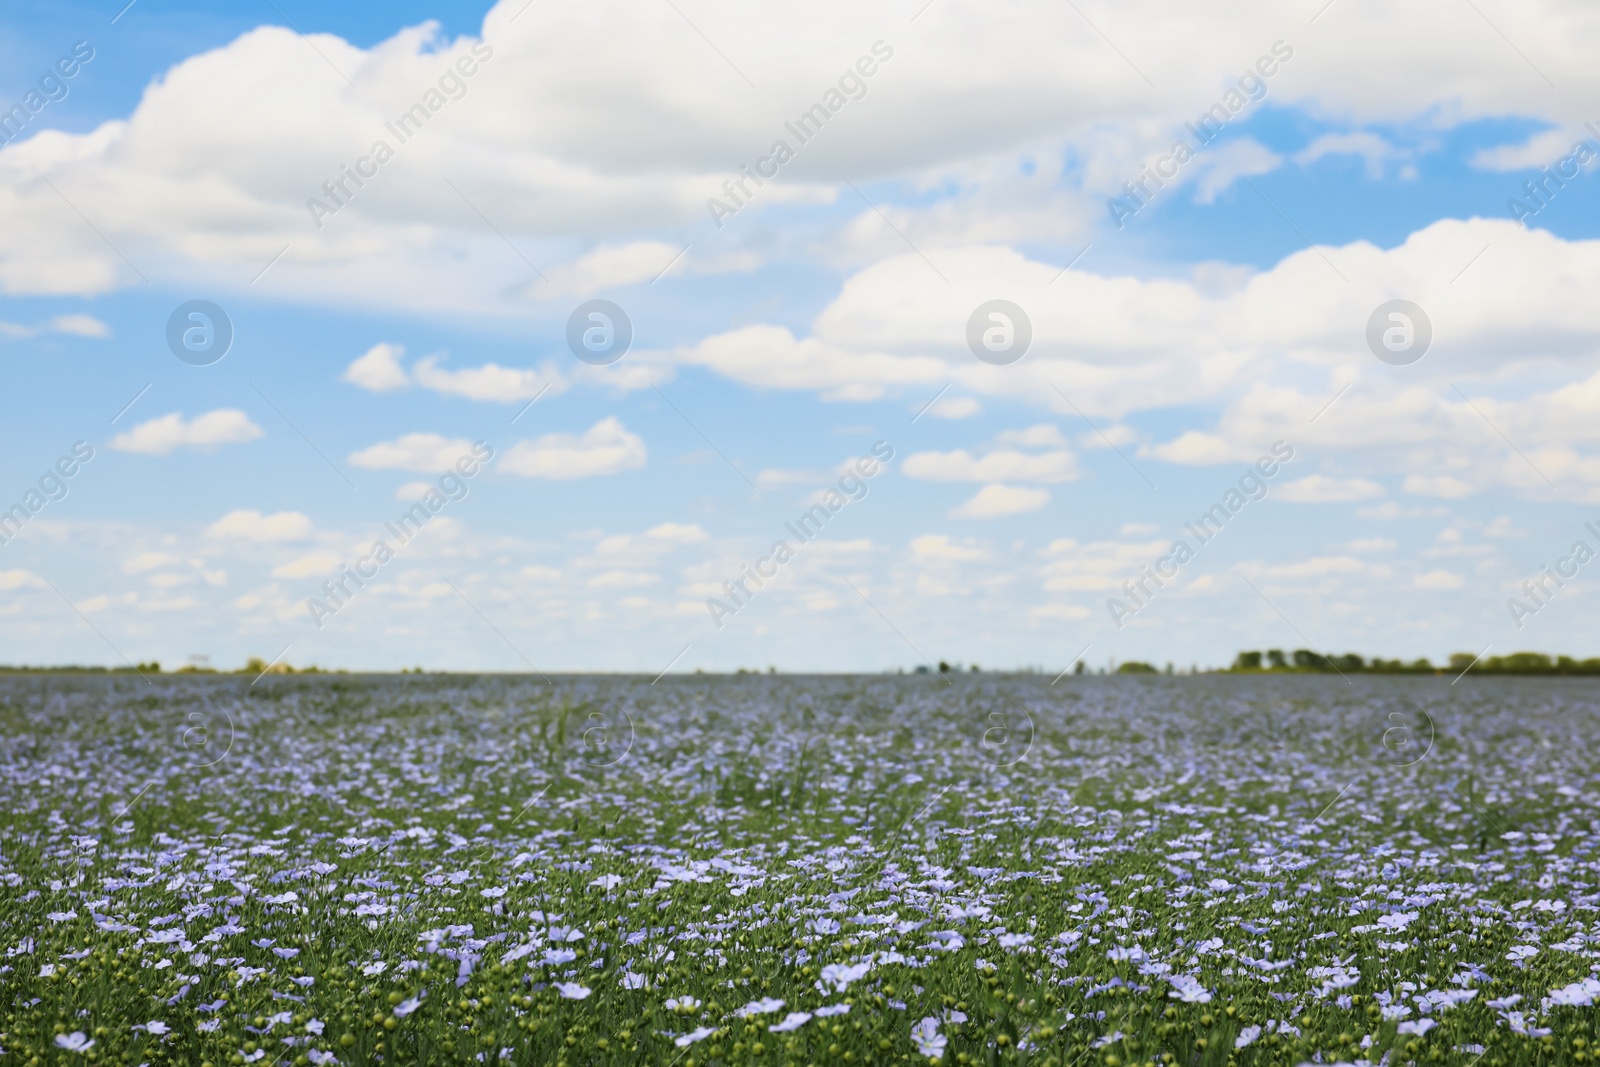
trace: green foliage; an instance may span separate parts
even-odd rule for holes
[[[1282,650],[1272,649],[1265,653],[1266,663],[1263,669],[1263,653],[1258,651],[1241,651],[1229,669],[1235,672],[1257,671],[1262,669],[1285,672],[1354,674],[1361,673],[1396,674],[1433,674],[1439,671],[1426,659],[1420,659],[1408,664],[1398,660],[1373,659],[1369,661],[1354,653],[1331,656],[1309,649],[1297,649],[1287,656]]]

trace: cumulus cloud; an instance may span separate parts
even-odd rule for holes
[[[823,470],[793,470],[768,468],[757,473],[756,482],[759,489],[766,489],[789,485],[813,485],[829,481],[834,476]]]
[[[1095,592],[1117,589],[1124,580],[1137,576],[1141,567],[1156,559],[1171,547],[1169,542],[1157,540],[1139,541],[1097,541],[1081,543],[1074,538],[1053,540],[1043,553],[1046,561],[1041,570],[1047,592]]]
[[[1314,138],[1308,146],[1294,156],[1295,163],[1308,166],[1330,156],[1351,155],[1363,159],[1365,176],[1371,180],[1382,179],[1386,162],[1392,159],[1404,159],[1407,155],[1378,134],[1365,131],[1324,134]]]
[[[1201,155],[1193,168],[1197,173],[1196,203],[1212,204],[1219,195],[1241,179],[1268,173],[1279,168],[1284,158],[1252,138],[1245,137],[1232,140]]]
[[[687,248],[653,240],[638,240],[617,244],[602,244],[569,263],[556,266],[542,272],[544,276],[526,286],[525,296],[538,300],[583,298],[608,289],[692,274],[716,274],[753,269],[761,263],[759,257],[749,252],[703,256],[690,254]]]
[[[1068,441],[1055,424],[1044,423],[1020,429],[1001,431],[996,437],[997,443],[1033,448],[1067,447]]]
[[[565,390],[565,383],[560,374],[549,365],[540,370],[503,367],[492,362],[478,367],[449,370],[440,367],[441,357],[431,356],[418,361],[412,372],[418,384],[444,395],[486,402],[509,403],[531,400],[552,389],[556,395]]]
[[[701,544],[709,539],[707,532],[696,523],[663,522],[639,534],[623,533],[605,535],[597,538],[588,554],[573,558],[570,562],[576,568],[612,573],[643,573],[659,565],[664,556],[692,545]],[[591,582],[591,588],[607,587],[606,582],[598,586]]]
[[[1219,435],[1202,431],[1186,431],[1173,441],[1142,450],[1142,454],[1180,465],[1214,465],[1231,462],[1247,462],[1255,458],[1255,451],[1247,445],[1233,443]]]
[[[448,438],[440,434],[417,432],[406,434],[391,442],[381,442],[349,455],[349,462],[355,466],[368,469],[406,470],[422,473],[439,473],[452,469],[459,459],[473,456],[473,443],[461,438]]]
[[[1358,538],[1347,543],[1345,547],[1350,551],[1359,552],[1377,553],[1394,551],[1398,546],[1396,540],[1388,538],[1372,538]]]
[[[131,114],[83,133],[42,132],[0,150],[0,285],[13,292],[94,293],[138,280],[44,183],[47,178],[137,261],[178,271],[262,263],[293,243],[267,283],[308,296],[330,290],[445,309],[483,300],[486,278],[533,274],[528,263],[574,233],[598,235],[601,243],[542,285],[571,294],[661,270],[678,248],[659,258],[645,234],[672,225],[709,224],[705,204],[739,161],[752,159],[778,133],[773,120],[816,96],[819,74],[881,35],[873,12],[842,0],[791,11],[754,10],[727,0],[702,3],[695,17],[726,53],[762,70],[758,88],[746,85],[667,4],[644,12],[619,0],[603,0],[577,22],[560,9],[506,0],[487,11],[479,39],[444,40],[432,22],[364,47],[320,33],[314,51],[290,29],[266,25],[178,63],[152,80]],[[852,113],[792,164],[783,181],[756,189],[751,210],[835,196],[845,174],[937,174],[974,187],[975,211],[957,212],[938,202],[919,212],[936,235],[1025,237],[1094,209],[1179,131],[1177,120],[1216,94],[1219,76],[1237,76],[1243,40],[1269,41],[1283,13],[1267,0],[1246,0],[1223,11],[1179,12],[1150,0],[1119,6],[1105,32],[1130,36],[1159,19],[1168,32],[1140,36],[1138,64],[1163,72],[1157,88],[1137,79],[1072,10],[1018,0],[983,7],[984,34],[969,31],[978,9],[957,4],[942,17],[918,21],[916,48],[900,46],[876,78],[872,106]],[[1303,47],[1272,83],[1273,101],[1349,123],[1461,122],[1513,113],[1566,124],[1542,79],[1505,77],[1505,43],[1458,14],[1447,0],[1426,0],[1397,11],[1358,8],[1317,26],[1317,48]],[[461,57],[477,68],[455,101],[352,194],[334,217],[314,221],[305,203],[357,159]],[[1574,99],[1593,98],[1600,78],[1583,59],[1600,45],[1600,30],[1581,2],[1564,0],[1521,12],[1520,37],[1547,43],[1541,57]],[[1206,178],[1263,166],[1262,150],[1237,139],[1211,149]],[[1014,156],[1035,146],[1048,164],[1024,175]],[[1061,204],[1063,159],[1092,159],[1071,174],[1071,198]],[[548,244],[531,252],[507,247],[495,230]],[[1363,55],[1369,76],[1352,81],[1344,55]],[[385,261],[384,273],[343,269],[359,257]],[[421,273],[438,283],[410,290],[392,279]],[[862,207],[861,224],[885,232],[883,218]],[[467,159],[472,179],[446,186]]]
[[[942,397],[920,409],[921,413],[931,417],[955,420],[969,418],[979,413],[982,409],[979,401],[970,397]]]
[[[969,562],[985,560],[990,557],[990,552],[972,543],[957,543],[947,535],[936,535],[930,534],[920,536],[912,540],[910,548],[913,559],[923,562]]]
[[[0,591],[12,591],[23,588],[42,588],[46,585],[38,576],[25,569],[0,570]]]
[[[1474,486],[1464,480],[1448,475],[1411,475],[1406,477],[1401,489],[1407,493],[1455,499],[1462,498],[1472,494],[1475,490]]]
[[[214,449],[223,445],[249,442],[262,436],[263,432],[244,412],[236,409],[220,409],[197,416],[186,422],[180,413],[173,413],[139,424],[130,431],[115,436],[109,444],[114,450],[151,455],[166,455],[179,448]]]
[[[168,553],[149,551],[143,551],[135,554],[124,561],[123,568],[124,573],[131,574],[139,574],[162,567],[175,564],[179,562],[178,558]]]
[[[499,461],[498,469],[521,477],[564,480],[612,474],[645,466],[647,450],[641,438],[627,431],[616,417],[608,417],[581,434],[555,433],[519,442],[509,448]]]
[[[289,511],[267,514],[251,509],[236,509],[228,513],[205,529],[205,534],[210,537],[235,539],[266,543],[308,540],[314,532],[313,522],[301,512]]]
[[[1430,591],[1447,591],[1461,588],[1465,583],[1464,578],[1457,574],[1442,570],[1434,570],[1414,577],[1413,584],[1418,589]]]
[[[101,321],[87,314],[77,313],[56,316],[42,323],[29,326],[0,321],[0,338],[15,339],[25,339],[51,334],[61,334],[102,340],[111,336],[111,328]]]
[[[1011,486],[995,483],[985,486],[973,497],[951,511],[949,515],[953,518],[993,519],[1040,510],[1050,502],[1049,490]]]
[[[1078,475],[1075,456],[1064,449],[1041,453],[1027,453],[1006,449],[997,449],[977,458],[965,450],[915,453],[907,457],[901,469],[907,477],[923,480],[951,482],[995,482],[1003,480],[1052,484],[1074,480]]]
[[[327,552],[312,552],[276,567],[270,572],[275,578],[297,579],[333,573],[342,562],[340,556]]]
[[[719,334],[675,354],[684,364],[706,367],[736,381],[762,388],[820,391],[825,400],[872,401],[901,386],[934,384],[949,371],[942,360],[926,356],[897,356],[875,351],[862,351],[812,338],[798,340],[786,326],[755,325]]]
[[[405,352],[403,346],[379,342],[350,364],[342,376],[344,380],[367,390],[376,392],[389,391],[404,388],[410,384],[410,379],[398,360]]]
[[[1344,503],[1364,500],[1383,495],[1384,491],[1381,485],[1368,479],[1358,478],[1341,479],[1318,475],[1312,475],[1283,484],[1272,491],[1274,498],[1295,503]]]
[[[751,386],[811,391],[828,400],[859,401],[958,383],[969,394],[1002,396],[1068,415],[1109,416],[1223,400],[1227,405],[1214,426],[1190,427],[1139,449],[1140,455],[1189,466],[1252,462],[1277,440],[1291,441],[1307,457],[1359,453],[1364,469],[1408,476],[1421,469],[1460,479],[1457,470],[1472,469],[1476,484],[1536,489],[1546,478],[1600,500],[1600,375],[1587,369],[1600,357],[1600,308],[1581,294],[1600,285],[1600,241],[1570,241],[1502,219],[1435,222],[1388,250],[1365,241],[1299,252],[1221,288],[1195,280],[1098,276],[1076,266],[1068,271],[1003,248],[942,249],[937,262],[950,284],[929,284],[929,265],[914,254],[892,256],[853,274],[803,337],[781,326],[746,325],[673,352],[679,362],[703,366]],[[1366,320],[1394,291],[1414,294],[1434,322],[1435,348],[1449,344],[1449,365],[1429,357],[1403,370],[1379,364],[1363,341]],[[971,308],[998,293],[1024,304],[1034,323],[1034,342],[1025,361],[1009,367],[982,366],[965,350],[965,319]],[[1019,483],[1029,480],[1012,473],[975,469],[980,459],[969,452],[918,456],[906,466],[909,474]],[[1508,397],[1497,383],[1519,367],[1547,390]],[[1535,467],[1507,449],[1496,428],[1517,443]],[[1460,489],[1437,481],[1432,491]]]
[[[1388,569],[1374,566],[1353,557],[1342,556],[1321,556],[1298,562],[1279,564],[1263,564],[1255,563],[1242,565],[1240,569],[1250,574],[1261,577],[1282,579],[1301,578],[1317,578],[1332,575],[1352,575],[1372,571],[1385,574]]]
[[[640,588],[660,582],[659,576],[648,572],[613,570],[596,575],[587,582],[588,588],[599,589],[615,589]]]
[[[605,289],[653,279],[667,271],[681,272],[684,266],[683,249],[658,241],[642,240],[616,245],[601,245],[570,263],[545,270],[546,278],[528,286],[527,295],[537,299],[562,299],[575,296],[586,297]]]
[[[1473,167],[1490,171],[1505,172],[1541,168],[1551,165],[1571,153],[1576,143],[1589,138],[1589,133],[1575,123],[1571,128],[1560,128],[1540,131],[1520,142],[1479,149],[1469,161]]]
[[[643,537],[671,545],[687,545],[705,541],[708,537],[707,532],[696,523],[685,524],[665,522],[646,530]]]

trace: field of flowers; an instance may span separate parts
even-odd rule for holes
[[[84,676],[0,677],[0,1063],[229,1064],[993,1064],[1587,1063],[1596,1055],[1600,887],[1595,854],[1600,703],[1584,679],[1249,677],[936,676],[576,678]]]

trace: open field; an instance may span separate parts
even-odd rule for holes
[[[1594,861],[1600,707],[1585,680],[1286,677],[831,677],[517,678],[465,677],[140,677],[1,677],[0,938],[5,1062],[204,1063],[822,1064],[826,1063],[1249,1064],[1320,1062],[1585,1063],[1593,1054],[1600,882]]]

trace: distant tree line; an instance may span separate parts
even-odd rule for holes
[[[1230,668],[1230,672],[1272,672],[1423,674],[1461,673],[1519,675],[1600,675],[1600,657],[1579,660],[1563,655],[1553,657],[1545,653],[1523,652],[1480,658],[1470,653],[1452,653],[1447,665],[1435,667],[1426,657],[1407,662],[1399,659],[1388,660],[1378,657],[1369,660],[1352,653],[1328,656],[1306,649],[1298,649],[1287,655],[1283,650],[1270,649],[1265,651],[1241,651]]]
[[[114,667],[73,665],[55,666],[17,666],[0,664],[0,672],[9,673],[134,673],[161,673],[160,663],[153,661],[147,664],[143,663],[132,666],[120,666]]]
[[[163,672],[158,660],[132,666],[116,666],[112,667],[77,665],[49,666],[17,666],[0,664],[0,673],[85,673],[158,674]],[[222,671],[206,666],[186,665],[171,673],[186,674],[211,674],[226,673],[259,675],[269,671],[275,674],[311,674],[328,673],[313,665],[297,669],[285,663],[269,664],[259,657],[250,657],[243,667],[230,671]],[[423,673],[419,667],[416,673]]]

